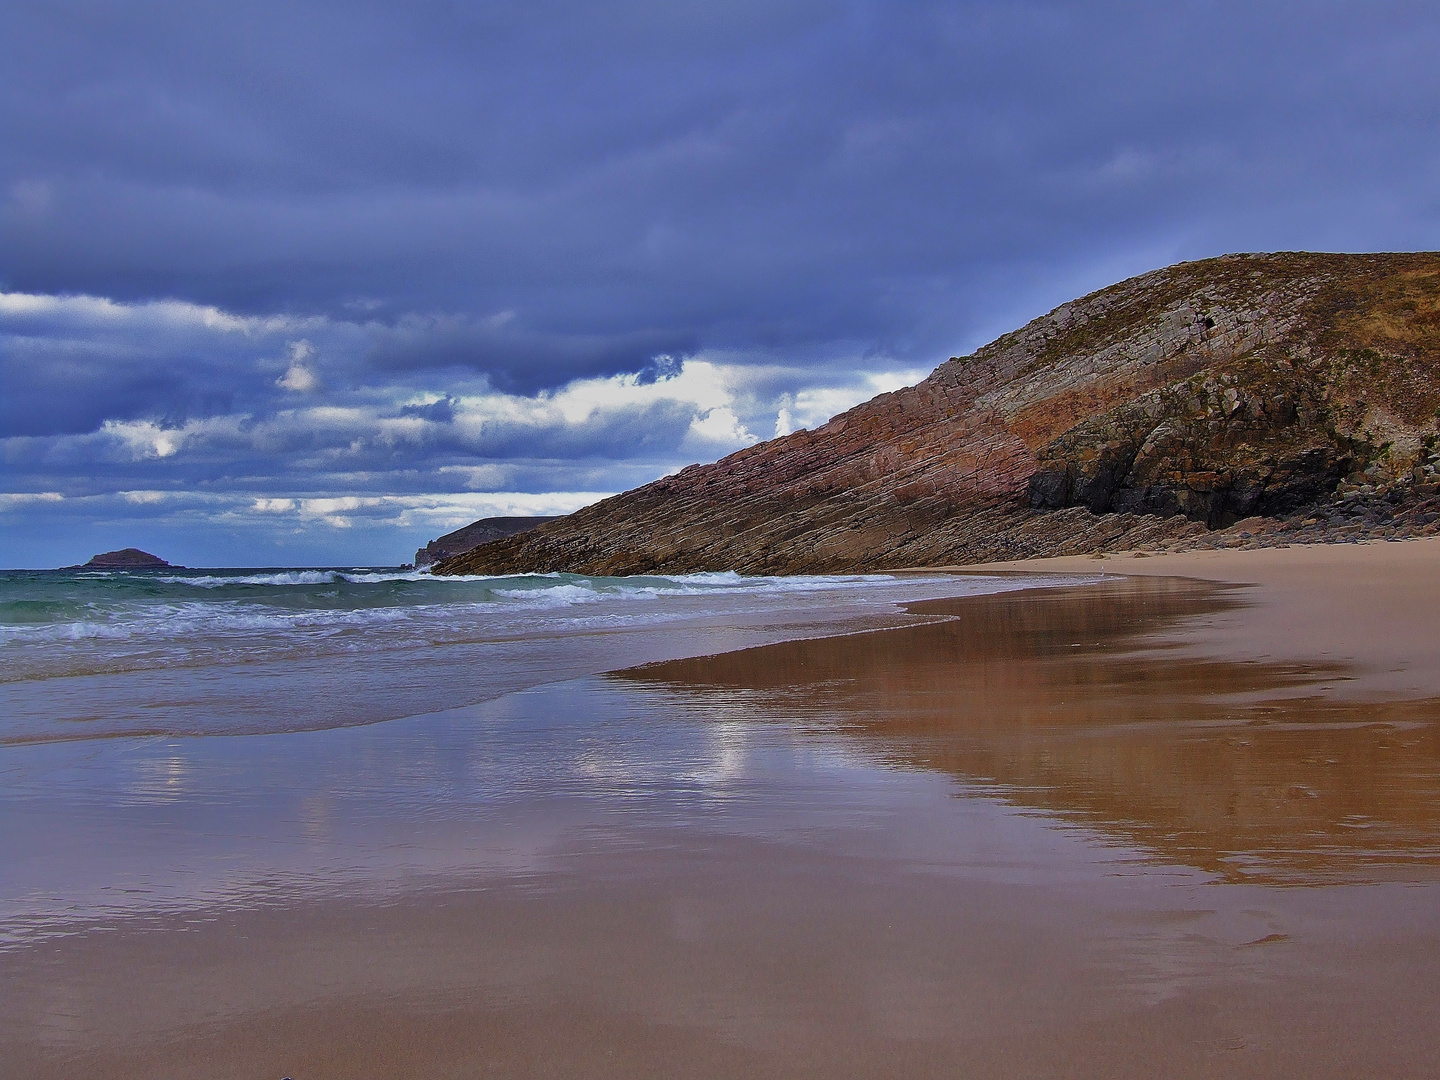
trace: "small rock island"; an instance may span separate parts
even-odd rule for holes
[[[174,568],[170,563],[154,555],[136,548],[125,548],[119,550],[98,554],[80,567],[86,569],[145,569]]]

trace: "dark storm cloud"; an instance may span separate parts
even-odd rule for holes
[[[21,3],[0,6],[0,290],[42,298],[93,296],[116,310],[17,302],[0,310],[0,433],[18,492],[70,493],[101,476],[139,490],[191,482],[261,493],[291,488],[300,463],[336,478],[325,490],[416,490],[443,469],[550,460],[560,477],[572,455],[609,459],[616,482],[768,434],[787,417],[864,385],[864,372],[922,370],[1076,294],[1163,263],[1230,250],[1419,248],[1440,245],[1440,21],[1431,2],[949,3],[664,2],[320,3]],[[472,422],[482,396],[515,412],[579,380],[639,372],[639,387],[686,362],[724,356],[733,367],[730,398],[615,401],[595,416]]]
[[[531,333],[523,385],[642,366],[646,349],[862,340],[901,353],[951,348],[995,298],[984,282],[997,268],[1101,258],[1125,247],[1365,243],[1378,227],[1392,244],[1407,236],[1389,214],[1432,210],[1433,151],[1436,31],[1431,4],[1296,4],[404,4],[8,4],[2,164],[10,192],[0,273],[12,289],[132,298],[179,296],[240,311],[307,310],[342,315],[358,303],[384,318],[432,310],[483,317],[510,310]],[[1372,197],[1338,221],[1313,216],[1356,195]],[[571,334],[611,338],[612,348],[567,348]],[[502,365],[482,348],[474,362]]]
[[[233,411],[263,409],[274,400],[290,396],[276,381],[288,366],[293,347],[313,351],[304,336],[307,331],[326,343],[343,366],[365,331],[360,327],[317,320],[242,319],[215,309],[174,301],[125,305],[94,297],[51,297],[0,293],[0,377],[7,393],[0,400],[0,438],[92,432],[106,420],[147,419],[171,425]]]
[[[698,341],[690,334],[641,328],[619,328],[610,333],[570,333],[538,332],[519,324],[512,310],[478,320],[470,317],[406,318],[394,326],[371,326],[372,343],[364,358],[369,368],[388,373],[461,369],[486,377],[491,385],[504,390],[534,392],[573,378],[643,370],[654,367],[657,357],[683,357],[696,351]]]

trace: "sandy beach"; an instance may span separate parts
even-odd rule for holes
[[[1326,691],[1339,697],[1424,696],[1440,694],[1440,635],[1435,632],[1440,615],[1440,539],[1427,538],[1400,542],[1375,542],[1170,553],[1137,552],[1044,559],[961,568],[966,572],[1102,572],[1129,576],[1193,578],[1243,587],[1248,595],[1243,614],[1186,625],[1186,639],[1193,650],[1232,658],[1345,664],[1347,677]]]
[[[0,14],[0,1080],[1440,1080],[1440,205],[1435,192],[1440,4],[720,3],[19,3]]]
[[[911,625],[661,663],[524,691],[447,720],[285,736],[318,782],[356,761],[337,788],[361,788],[399,746],[425,740],[432,763],[459,759],[481,731],[521,731],[571,749],[577,781],[545,779],[495,804],[382,793],[343,812],[369,852],[420,849],[437,855],[433,873],[405,872],[379,891],[335,884],[204,903],[189,913],[105,920],[0,953],[0,1060],[14,1077],[358,1077],[541,1076],[1412,1077],[1440,1070],[1440,541],[1077,559],[965,568],[966,572],[1101,574],[1100,582],[909,605]],[[335,829],[339,804],[315,803],[295,829]]]

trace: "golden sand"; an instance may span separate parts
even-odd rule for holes
[[[643,700],[696,702],[720,725],[792,731],[799,744],[881,765],[881,775],[932,779],[946,795],[918,797],[858,830],[787,827],[785,805],[773,809],[772,828],[703,829],[678,821],[643,833],[644,843],[579,850],[565,873],[545,880],[413,891],[383,904],[320,898],[262,911],[217,911],[205,922],[119,927],[0,954],[0,1073],[22,1077],[648,1077],[1414,1077],[1440,1074],[1440,542],[1105,558],[1105,583],[914,605],[926,622],[901,628],[653,665],[610,676],[609,685]],[[984,569],[1096,573],[1101,561],[1075,558]],[[995,807],[990,817],[965,817],[966,806]]]

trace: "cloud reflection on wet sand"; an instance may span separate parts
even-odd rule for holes
[[[943,621],[863,635],[784,643],[716,656],[667,662],[625,671],[618,678],[698,696],[715,715],[804,722],[821,731],[843,730],[880,759],[900,766],[941,771],[1000,792],[1014,803],[1074,818],[1164,858],[1211,871],[1231,880],[1299,883],[1388,879],[1440,871],[1440,699],[1328,701],[1325,690],[1348,677],[1345,666],[1175,655],[1163,632],[1183,622],[1245,605],[1244,589],[1177,579],[1116,579],[1098,585],[914,604],[910,611],[953,616]]]

